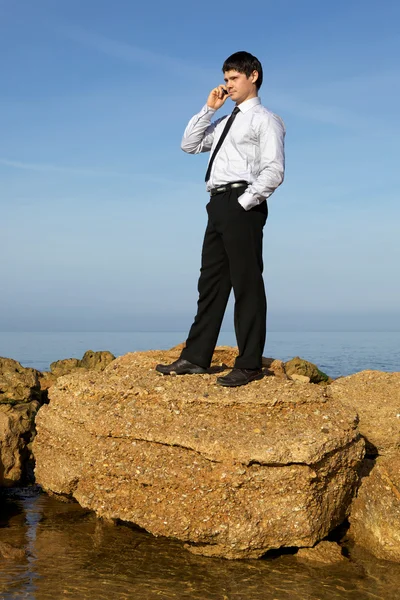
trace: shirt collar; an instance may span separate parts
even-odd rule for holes
[[[242,113],[246,112],[250,109],[259,104],[261,104],[261,99],[257,96],[241,103],[238,107]]]

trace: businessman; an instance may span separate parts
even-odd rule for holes
[[[238,353],[233,370],[228,374],[217,378],[219,385],[234,387],[262,378],[262,357],[266,333],[266,298],[262,273],[263,269],[262,248],[263,230],[268,214],[267,199],[282,182],[284,175],[284,146],[285,128],[281,119],[262,105],[258,94],[263,78],[262,66],[258,59],[247,52],[241,51],[233,54],[223,63],[224,84],[215,87],[209,94],[206,105],[189,122],[182,138],[182,150],[192,154],[211,152],[205,179],[210,199],[207,205],[208,219],[203,245],[201,269],[198,286],[199,296],[197,313],[180,357],[170,365],[157,365],[156,370],[165,375],[173,373],[178,375],[204,373],[210,365],[231,289],[235,292],[234,323],[238,347]],[[211,122],[215,113],[229,98],[235,105],[232,114]]]

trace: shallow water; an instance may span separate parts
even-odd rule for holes
[[[231,561],[194,556],[185,550],[180,542],[155,537],[143,531],[123,525],[112,525],[96,519],[94,515],[75,504],[66,504],[39,492],[37,487],[5,490],[0,500],[0,541],[25,550],[21,557],[0,558],[0,598],[39,600],[64,598],[100,600],[129,599],[135,600],[170,599],[219,600],[327,600],[341,598],[395,600],[400,588],[400,565],[390,563],[363,556],[340,565],[320,566],[302,563],[292,554],[259,560]]]

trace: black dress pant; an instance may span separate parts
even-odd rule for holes
[[[246,369],[260,368],[266,333],[266,298],[262,273],[263,269],[262,250],[263,228],[267,219],[268,211],[266,201],[246,212],[238,202],[238,198],[243,192],[243,188],[237,188],[212,196],[207,206],[208,222],[203,243],[201,271],[198,285],[199,297],[197,314],[180,357],[205,368],[209,367],[217,340],[231,289],[233,288],[235,300],[234,315],[234,323],[239,352],[234,367]]]

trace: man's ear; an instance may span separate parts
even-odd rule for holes
[[[259,74],[257,70],[254,70],[251,75],[252,80],[251,78],[252,83],[256,83],[257,79],[258,81],[259,75]]]

